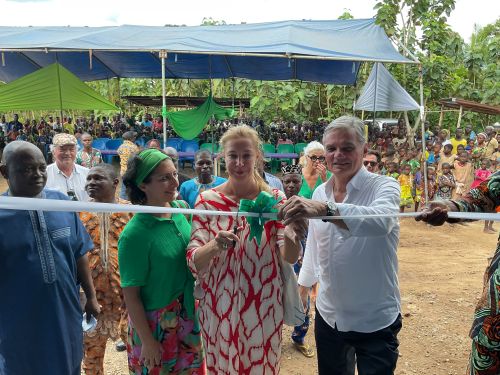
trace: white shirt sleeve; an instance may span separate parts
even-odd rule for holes
[[[314,226],[311,220],[309,223],[308,235],[306,243],[306,247],[304,253],[303,261],[298,280],[298,284],[307,287],[311,287],[318,282],[317,271],[317,266],[315,259],[317,259],[317,243],[314,232]]]
[[[387,178],[382,180],[374,186],[375,196],[373,202],[368,206],[364,206],[345,203],[337,203],[340,216],[361,215],[388,214],[399,213],[400,197],[400,188],[399,184],[396,180]],[[363,237],[384,236],[391,232],[394,227],[398,222],[398,219],[394,217],[372,218],[361,219],[357,218],[351,219],[342,219],[349,230],[350,235],[356,237]]]

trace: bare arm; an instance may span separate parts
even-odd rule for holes
[[[227,231],[221,231],[217,233],[215,238],[197,249],[194,254],[194,264],[196,269],[199,272],[205,269],[209,266],[211,259],[222,251],[227,249],[233,246],[233,241],[240,241],[237,235],[231,232]]]
[[[297,222],[292,223],[285,227],[284,234],[284,245],[280,247],[280,253],[282,258],[288,263],[293,264],[298,260],[302,249],[301,240],[305,238],[305,234],[307,233],[307,220],[304,220]]]
[[[97,317],[100,312],[100,307],[97,301],[96,296],[95,290],[89,267],[88,256],[86,254],[77,259],[77,278],[80,283],[83,290],[85,294],[87,301],[85,307],[85,311],[87,315],[87,320],[90,320],[90,315]]]
[[[278,218],[283,220],[285,225],[296,222],[297,220],[301,220],[305,217],[326,216],[327,212],[327,206],[325,202],[317,201],[315,200],[294,196],[289,199],[281,206],[278,214]],[[328,221],[344,229],[348,229],[344,221],[339,219],[333,219]]]
[[[143,359],[145,365],[150,369],[161,364],[161,344],[154,338],[148,323],[145,310],[140,295],[140,287],[123,287],[123,293],[128,313],[135,329],[139,336],[142,344],[141,353],[141,359]]]
[[[439,226],[452,219],[448,219],[448,212],[454,212],[458,211],[458,207],[451,201],[447,200],[443,201],[430,202],[429,206],[423,211],[414,219],[417,221],[423,221],[431,225],[435,226]]]

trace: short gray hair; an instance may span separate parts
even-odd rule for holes
[[[342,116],[332,121],[326,128],[323,135],[323,140],[327,135],[327,134],[333,131],[338,130],[354,130],[357,139],[360,144],[364,145],[366,142],[364,128],[364,123],[359,118],[352,116]]]

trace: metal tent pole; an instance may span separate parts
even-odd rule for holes
[[[375,128],[376,112],[377,93],[378,81],[378,63],[375,63],[375,86],[374,93],[373,112],[373,118],[372,123],[373,129]]]
[[[423,73],[422,66],[420,63],[419,68],[419,78],[420,100],[420,116],[421,126],[422,148],[422,153],[424,168],[424,187],[425,201],[428,205],[428,189],[427,168],[427,162],[425,156],[426,149],[425,136],[425,126],[424,121],[425,123],[424,109],[425,111],[424,104],[423,81]]]
[[[55,56],[56,64],[56,68],[58,84],[59,103],[60,115],[61,126],[63,126],[63,111],[62,96],[61,83],[59,66],[58,57],[56,52]],[[64,133],[64,129],[63,127],[63,131]]]
[[[164,49],[159,52],[159,56],[161,60],[162,87],[162,110],[163,132],[163,148],[166,149],[167,145],[167,139],[166,124],[167,118],[166,120],[167,115],[166,102],[166,88],[165,75],[166,65],[165,61],[167,57],[167,53]]]

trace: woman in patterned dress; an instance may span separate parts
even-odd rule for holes
[[[250,227],[245,217],[221,216],[194,216],[191,238],[187,254],[188,264],[197,281],[195,296],[200,299],[200,317],[206,354],[207,369],[210,374],[275,374],[279,372],[281,350],[283,315],[282,286],[280,259],[292,264],[297,261],[301,248],[300,241],[305,235],[306,225],[305,221],[296,226],[284,226],[281,222],[273,220],[265,222],[260,240],[250,235]],[[262,157],[260,140],[255,130],[245,125],[230,128],[220,140],[226,162],[226,166],[229,177],[227,182],[213,189],[205,191],[199,195],[195,208],[203,210],[238,211],[240,199],[254,199],[263,191],[269,192],[282,203],[285,197],[281,191],[270,189],[255,168],[258,158]]]

